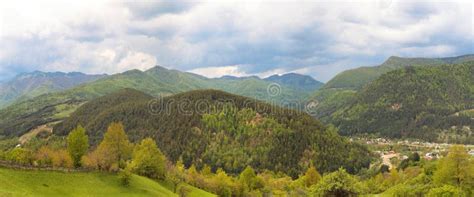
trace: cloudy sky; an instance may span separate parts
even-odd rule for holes
[[[277,73],[295,72],[310,75],[321,81],[327,81],[337,73],[350,68],[379,64],[392,55],[410,57],[438,57],[462,55],[473,52],[474,38],[473,3],[469,1],[406,1],[384,0],[357,2],[345,1],[201,1],[115,1],[30,1],[12,0],[0,2],[0,80],[6,80],[19,73],[37,70],[48,71],[79,71],[87,73],[116,73],[131,69],[145,70],[155,65],[216,77],[223,75],[251,75],[266,76]]]

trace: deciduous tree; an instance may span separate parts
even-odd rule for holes
[[[80,167],[81,165],[81,159],[83,155],[87,152],[89,146],[88,137],[86,134],[85,129],[80,125],[78,125],[75,129],[70,132],[67,138],[67,149],[69,154],[73,161],[74,167]]]
[[[438,184],[450,184],[450,185],[473,188],[474,182],[474,166],[473,161],[470,157],[463,145],[453,145],[449,150],[448,155],[439,162],[438,167],[434,174],[434,182]]]
[[[166,159],[162,152],[158,148],[154,140],[150,138],[145,138],[147,139],[142,140],[140,144],[135,147],[130,165],[131,170],[136,173],[151,178],[160,179],[164,179],[165,175],[165,171]]]
[[[315,196],[353,196],[358,195],[359,191],[356,186],[358,181],[356,178],[349,174],[341,167],[339,170],[331,173],[323,177],[319,183],[311,188],[312,192]]]
[[[101,143],[99,145],[97,149],[97,154],[101,156],[104,163],[103,164],[105,168],[110,168],[114,166],[120,167],[124,167],[125,161],[129,159],[131,155],[133,146],[129,141],[127,136],[124,130],[122,123],[111,123],[108,128]]]

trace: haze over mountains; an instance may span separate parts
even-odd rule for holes
[[[35,97],[45,93],[53,92],[68,89],[81,84],[99,79],[107,75],[90,75],[78,72],[65,73],[63,72],[46,72],[36,71],[29,73],[24,73],[17,76],[9,81],[4,83],[0,83],[0,108],[1,108],[17,100],[22,100]]]

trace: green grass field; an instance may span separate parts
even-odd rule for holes
[[[129,187],[122,186],[117,176],[112,174],[96,172],[88,173],[79,172],[75,173],[68,173],[45,171],[37,171],[17,170],[0,168],[0,197],[9,196],[115,196],[177,196],[164,185],[150,179],[141,176],[133,175]],[[188,196],[215,196],[211,194],[193,187]]]

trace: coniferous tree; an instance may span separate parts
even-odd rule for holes
[[[304,180],[306,188],[316,184],[320,181],[321,177],[321,176],[314,166],[311,166],[306,172],[304,176]]]

